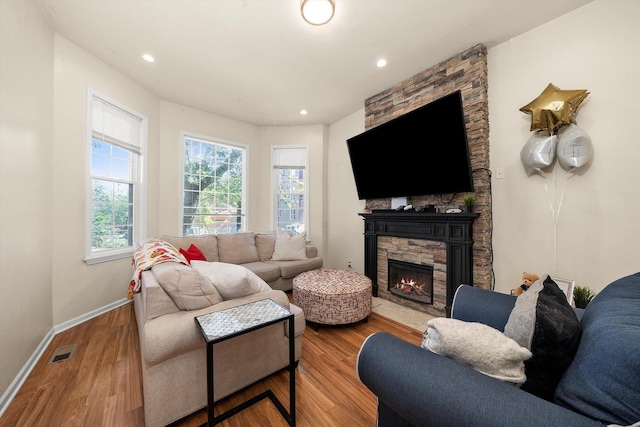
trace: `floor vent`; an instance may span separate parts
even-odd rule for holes
[[[70,359],[75,351],[76,344],[66,346],[57,348],[54,352],[51,358],[47,364],[52,364],[64,361]]]

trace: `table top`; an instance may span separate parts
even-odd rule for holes
[[[290,311],[279,304],[270,299],[263,299],[223,310],[202,315],[195,317],[195,322],[199,325],[205,339],[209,343],[223,340],[260,327],[283,320],[293,315]]]

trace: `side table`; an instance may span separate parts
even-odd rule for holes
[[[212,426],[234,415],[265,398],[270,398],[281,414],[287,421],[290,426],[294,427],[296,422],[295,403],[295,345],[294,314],[277,303],[270,299],[264,299],[223,310],[195,317],[195,322],[199,327],[207,346],[207,408],[208,422],[201,426]],[[227,340],[270,325],[288,320],[289,334],[289,379],[290,385],[289,412],[270,389],[223,413],[216,417],[214,413],[214,359],[213,354],[214,344]]]

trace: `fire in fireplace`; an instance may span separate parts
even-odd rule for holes
[[[433,304],[433,267],[432,267],[398,260],[388,259],[388,291],[395,295],[426,304]]]

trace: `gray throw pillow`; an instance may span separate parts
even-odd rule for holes
[[[436,353],[453,359],[493,378],[513,384],[521,384],[525,382],[524,361],[531,357],[531,352],[503,334],[498,330],[484,324],[475,322],[465,322],[460,320],[448,318],[436,318],[428,321],[428,327],[423,336],[422,347]]]

